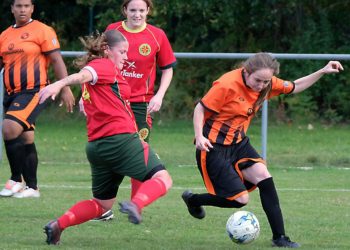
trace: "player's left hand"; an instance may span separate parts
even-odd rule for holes
[[[51,98],[53,100],[55,100],[56,96],[59,94],[62,87],[58,84],[51,84],[47,86],[40,90],[39,95],[39,104],[41,104],[45,102],[48,98]]]
[[[61,100],[59,106],[61,107],[63,104],[64,103],[66,107],[67,111],[68,112],[72,113],[73,112],[73,108],[75,105],[75,99],[73,94],[71,90],[68,86],[67,86],[63,88],[61,94]]]
[[[150,101],[147,108],[147,112],[149,113],[158,112],[160,109],[162,105],[162,98],[158,97],[160,96],[155,95]]]
[[[335,73],[339,73],[342,70],[344,70],[343,67],[339,61],[329,61],[327,65],[322,69],[322,72],[325,74]]]

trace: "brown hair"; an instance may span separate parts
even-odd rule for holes
[[[112,47],[119,43],[127,40],[119,31],[115,30],[109,30],[101,34],[97,32],[93,35],[87,36],[84,38],[81,37],[79,38],[83,45],[85,49],[88,53],[74,60],[74,65],[80,69],[84,67],[87,63],[94,59],[101,58],[106,58],[105,51],[108,47]]]
[[[248,74],[251,74],[261,69],[269,69],[273,70],[273,74],[276,75],[279,73],[279,67],[280,65],[278,61],[268,53],[264,52],[260,52],[249,58],[242,64],[243,67]],[[253,111],[255,112],[256,108],[260,107],[264,101],[266,97],[270,94],[272,86],[271,80],[270,82],[260,93],[258,98],[253,107]]]
[[[126,17],[125,10],[128,7],[129,3],[133,0],[124,0],[121,6],[121,12],[124,16],[125,17]],[[148,15],[151,15],[153,10],[153,4],[152,0],[143,0],[146,4],[149,9],[149,11]]]

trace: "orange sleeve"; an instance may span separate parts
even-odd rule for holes
[[[216,81],[211,88],[207,93],[201,100],[201,104],[207,109],[213,112],[218,113],[221,111],[222,107],[225,103],[226,97],[227,96],[229,91],[228,88],[226,88],[224,84],[218,81]]]
[[[276,77],[273,77],[271,81],[272,81],[272,89],[270,94],[268,98],[269,99],[275,96],[277,96],[283,94],[291,94],[293,91],[295,87],[295,86],[294,82],[290,81],[283,80]]]
[[[42,52],[49,52],[55,50],[60,49],[60,45],[55,31],[50,27],[45,25],[40,35],[40,45]]]

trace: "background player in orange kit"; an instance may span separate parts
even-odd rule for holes
[[[247,204],[249,200],[248,192],[258,187],[262,206],[266,214],[273,234],[272,245],[278,247],[299,248],[299,244],[290,240],[285,234],[284,223],[277,193],[272,176],[269,172],[264,161],[251,145],[246,134],[251,120],[265,100],[281,94],[293,94],[301,92],[311,86],[325,74],[337,73],[344,68],[338,61],[331,61],[323,68],[311,74],[294,81],[285,81],[275,77],[279,72],[279,63],[269,53],[258,53],[248,59],[243,63],[243,67],[226,73],[213,83],[212,87],[196,106],[193,117],[195,136],[197,164],[208,193],[194,194],[188,189],[181,195],[188,208],[189,213],[195,218],[202,219],[206,216],[202,206],[211,206],[231,208],[240,208]]]
[[[37,184],[37,170],[38,160],[36,148],[34,142],[34,124],[39,114],[45,106],[44,104],[39,104],[38,94],[39,90],[47,85],[49,81],[47,75],[49,64],[52,64],[56,78],[61,79],[67,75],[67,71],[60,53],[60,46],[55,31],[50,27],[38,21],[31,18],[34,8],[33,0],[14,0],[11,6],[11,10],[14,16],[16,23],[1,33],[0,38],[0,70],[4,67],[4,83],[5,87],[4,102],[4,106],[5,118],[3,122],[3,134],[5,147],[7,156],[11,170],[11,176],[0,193],[1,196],[21,198],[32,197],[40,197],[39,190]],[[74,97],[69,87],[67,87],[62,91],[61,98],[66,105],[68,111],[72,112],[74,103]],[[25,183],[22,183],[22,175]]]

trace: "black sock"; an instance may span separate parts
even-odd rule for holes
[[[279,238],[281,235],[285,235],[283,218],[279,203],[277,192],[272,177],[270,177],[258,183],[257,185],[259,189],[262,206],[267,216],[273,235],[273,239]]]
[[[9,140],[4,140],[4,143],[8,160],[10,166],[11,172],[11,177],[10,179],[17,182],[22,182],[22,170],[24,162],[23,161],[25,152],[24,151],[24,145],[22,140],[19,136],[17,138]]]
[[[37,188],[37,172],[38,160],[36,148],[34,143],[32,144],[26,144],[24,145],[25,151],[25,163],[23,167],[23,177],[28,187],[36,190]]]
[[[246,204],[243,204],[234,200],[229,200],[225,198],[214,195],[207,193],[203,193],[205,194],[193,194],[189,200],[189,204],[192,206],[198,207],[203,205],[206,206],[212,206],[224,208],[239,208],[244,206]]]

